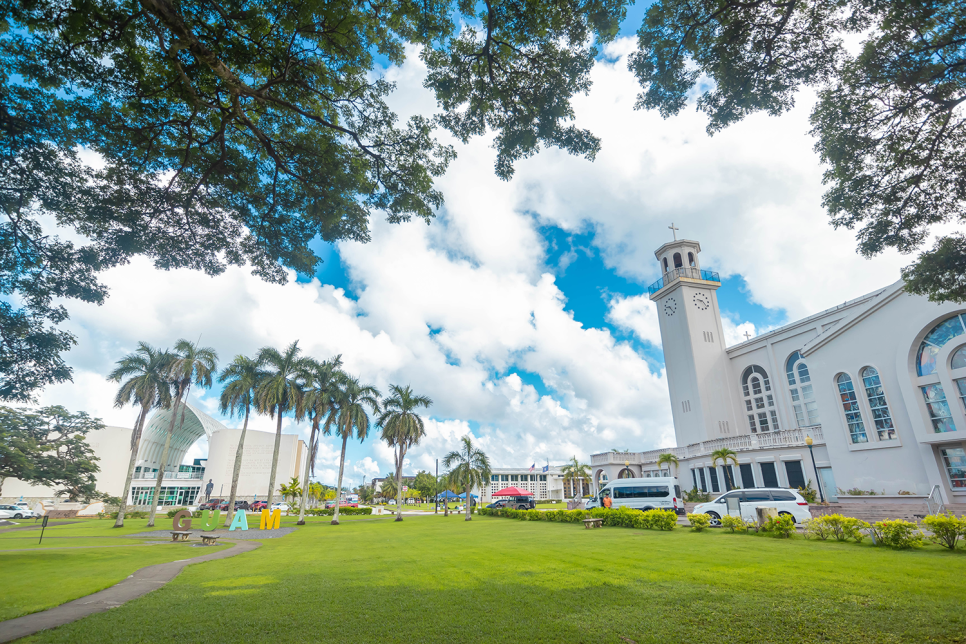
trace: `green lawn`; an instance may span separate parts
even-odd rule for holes
[[[35,642],[142,642],[194,642],[311,641],[354,642],[694,642],[966,642],[966,551],[949,552],[932,545],[917,551],[896,552],[861,544],[778,539],[713,531],[694,533],[685,529],[663,532],[610,528],[587,530],[578,525],[477,517],[471,522],[439,516],[391,520],[347,521],[338,528],[316,520],[286,537],[267,541],[254,553],[190,567],[164,588],[127,605],[29,639]]]

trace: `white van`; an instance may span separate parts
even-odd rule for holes
[[[680,486],[676,478],[668,477],[658,477],[656,478],[631,478],[619,479],[609,482],[594,496],[587,502],[586,508],[591,509],[599,507],[605,507],[604,498],[611,498],[611,508],[627,507],[644,511],[654,509],[674,510],[678,514],[684,513],[684,505]]]

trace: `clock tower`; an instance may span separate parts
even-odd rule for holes
[[[699,257],[701,247],[697,241],[676,239],[676,230],[672,225],[676,240],[665,244],[654,252],[661,267],[662,277],[649,287],[649,298],[657,304],[677,445],[683,446],[707,440],[736,435],[738,431],[732,393],[732,379],[725,347],[716,291],[720,286],[720,280],[716,272],[701,269]]]

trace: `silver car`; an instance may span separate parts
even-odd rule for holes
[[[16,505],[0,505],[0,518],[10,518],[14,519],[31,518],[39,516],[39,514],[28,508]]]

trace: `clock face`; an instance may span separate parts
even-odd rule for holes
[[[710,305],[710,299],[707,294],[703,293],[695,293],[693,297],[693,302],[696,307],[700,310],[707,310]]]
[[[667,316],[672,316],[676,311],[677,306],[676,301],[673,297],[670,297],[665,300],[664,305],[664,311]]]

